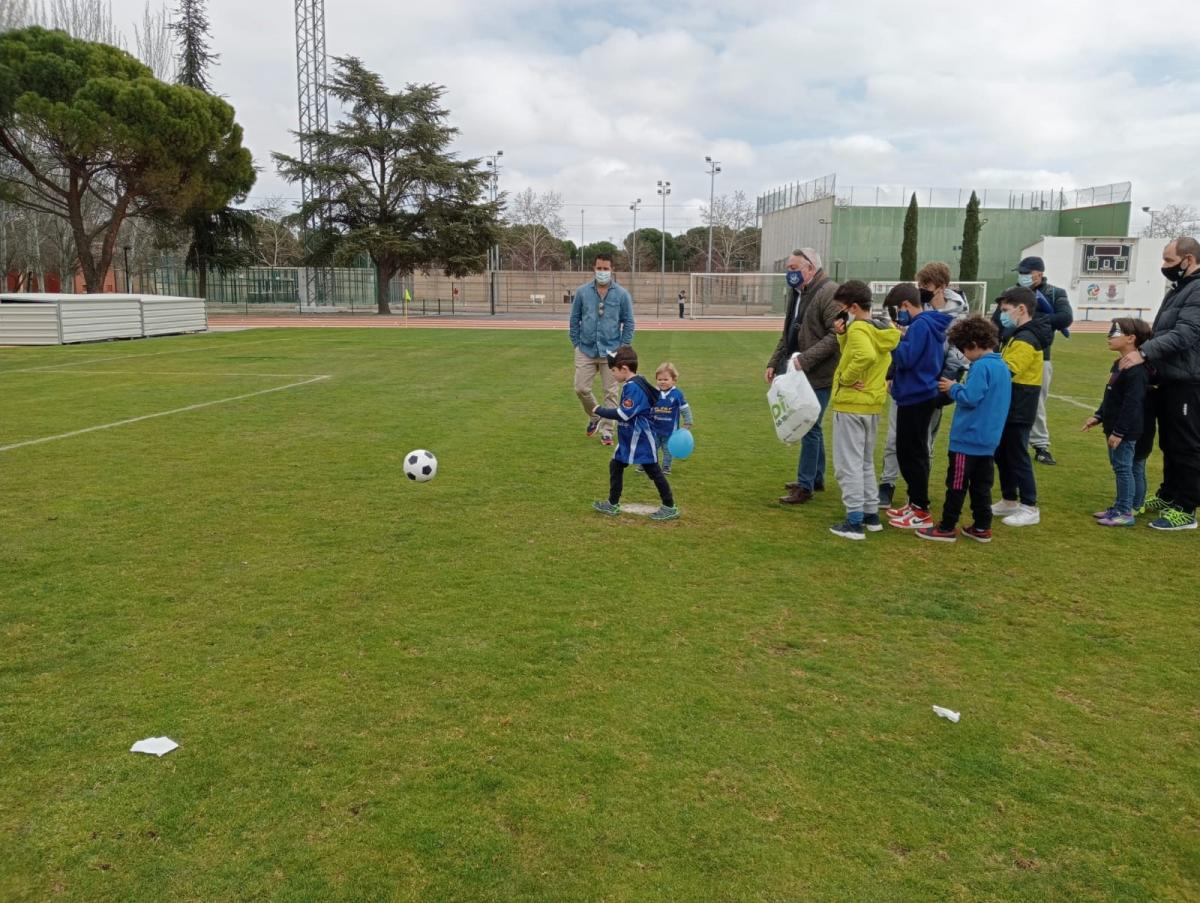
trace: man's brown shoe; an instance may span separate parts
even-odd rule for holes
[[[812,491],[798,486],[790,490],[788,495],[779,497],[779,503],[787,505],[804,504],[812,499],[813,495]]]

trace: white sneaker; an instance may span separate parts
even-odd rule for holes
[[[995,515],[1009,515],[1017,513],[1021,507],[1018,501],[1014,500],[1002,500],[992,504],[992,513]]]
[[[1019,511],[1004,518],[1002,522],[1007,526],[1016,527],[1030,526],[1040,523],[1040,512],[1038,508],[1024,505],[1019,505]]]

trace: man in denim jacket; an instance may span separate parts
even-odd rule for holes
[[[607,355],[615,353],[619,347],[632,345],[635,327],[631,295],[613,280],[612,256],[602,251],[595,256],[593,280],[578,288],[574,295],[570,316],[569,336],[574,349],[574,390],[588,416],[586,435],[589,439],[600,432],[602,444],[610,447],[613,443],[613,421],[597,419],[593,413],[597,405],[592,389],[596,375],[601,376],[604,393],[604,407],[613,408],[617,403],[619,387],[607,364]]]

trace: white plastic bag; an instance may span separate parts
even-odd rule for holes
[[[791,444],[799,442],[817,421],[821,412],[820,403],[804,372],[794,366],[794,361],[799,355],[794,353],[784,373],[774,379],[767,393],[768,402],[778,438],[783,442]]]

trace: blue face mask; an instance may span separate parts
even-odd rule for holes
[[[1021,287],[1030,288],[1033,286],[1033,278],[1031,274],[1018,274],[1018,283]]]
[[[787,271],[786,276],[787,283],[792,289],[800,288],[804,282],[804,274],[796,269],[795,271]]]
[[[1017,324],[1011,317],[1007,311],[1001,311],[1000,318],[1001,325],[1006,329],[1011,329],[1015,328]]]
[[[906,326],[910,324],[912,320],[911,314],[907,310],[902,310],[897,314],[896,321],[899,326]]]
[[[595,281],[600,285],[608,285],[612,277],[612,272],[608,270],[595,270]]]

